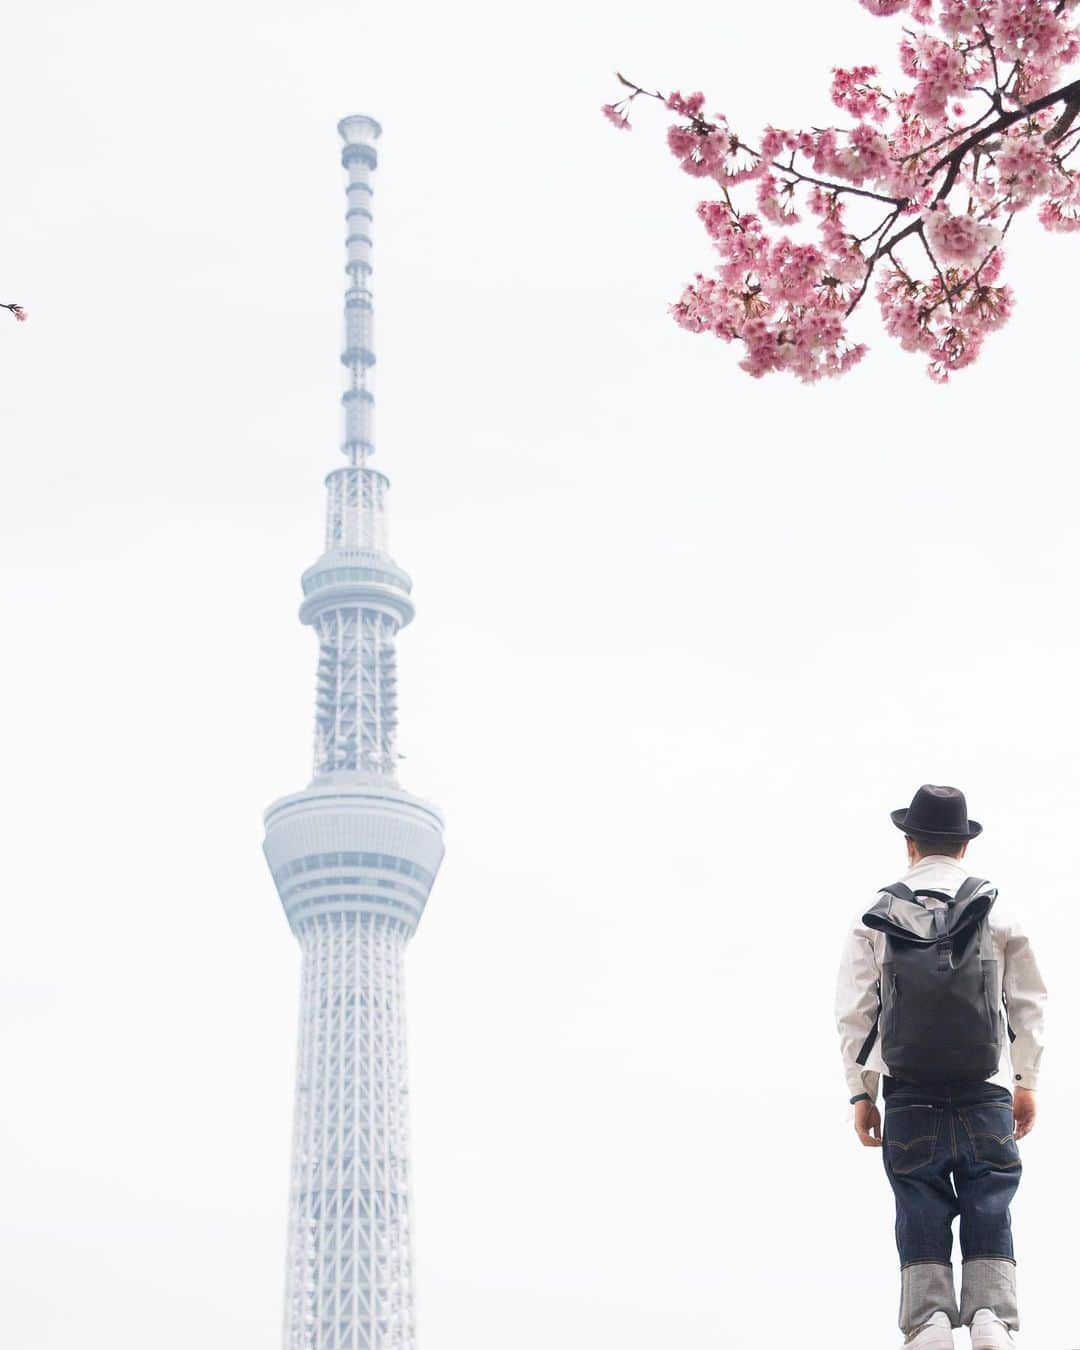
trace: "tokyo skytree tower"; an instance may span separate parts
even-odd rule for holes
[[[413,1350],[416,1340],[409,1203],[409,1145],[403,959],[443,857],[442,819],[434,808],[396,784],[396,634],[413,616],[410,579],[386,551],[386,477],[368,465],[374,449],[372,387],[372,174],[377,164],[378,122],[354,115],[339,123],[347,174],[345,331],[344,466],[328,473],[325,551],[302,575],[301,621],[314,627],[319,643],[316,689],[314,776],[307,789],[275,802],[265,814],[265,852],[279,895],[303,957],[293,1133],[283,1343],[286,1350]]]

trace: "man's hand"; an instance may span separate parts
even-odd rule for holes
[[[1035,1093],[1026,1088],[1018,1087],[1013,1090],[1013,1113],[1015,1126],[1014,1133],[1017,1140],[1021,1139],[1029,1133],[1034,1126],[1037,1113]]]
[[[854,1114],[854,1123],[856,1132],[863,1145],[869,1147],[882,1147],[880,1112],[874,1102],[864,1099],[855,1103]]]

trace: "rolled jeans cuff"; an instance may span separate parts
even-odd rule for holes
[[[952,1264],[923,1260],[904,1265],[901,1270],[901,1292],[899,1326],[908,1337],[926,1323],[935,1312],[944,1311],[954,1329],[961,1325],[953,1278]]]
[[[1019,1329],[1015,1262],[1003,1257],[967,1258],[963,1263],[960,1308],[960,1320],[965,1325],[970,1325],[976,1311],[987,1307],[1014,1332]]]

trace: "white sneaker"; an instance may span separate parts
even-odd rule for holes
[[[954,1343],[952,1327],[948,1315],[943,1311],[936,1311],[924,1325],[905,1340],[902,1350],[953,1350]],[[989,1342],[987,1346],[998,1344]]]
[[[983,1308],[975,1312],[970,1328],[972,1350],[1012,1350],[1015,1344],[1011,1334],[1005,1323],[989,1309]]]

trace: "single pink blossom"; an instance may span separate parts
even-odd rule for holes
[[[1050,186],[1054,170],[1054,154],[1041,135],[1030,135],[1026,133],[1003,139],[1002,147],[995,155],[995,164],[998,174],[1000,188],[1010,198],[1010,210],[1021,209],[1046,192]]]
[[[1056,232],[1071,232],[1080,230],[1080,179],[1073,176],[1066,179],[1062,187],[1055,188],[1043,202],[1039,211],[1039,220],[1046,229]]]
[[[970,36],[978,33],[981,25],[985,25],[990,19],[992,0],[942,0],[941,6],[940,23],[943,30],[949,37]]]
[[[677,92],[673,92],[666,101],[666,106],[672,111],[688,117],[696,117],[700,115],[705,102],[705,94],[699,91],[685,97]]]
[[[859,0],[860,4],[874,15],[881,17],[886,17],[894,15],[902,11],[908,7],[908,0]]]
[[[1006,286],[1000,287],[985,285],[977,285],[972,288],[972,293],[965,306],[965,312],[969,318],[976,318],[984,331],[991,331],[1000,327],[1007,321],[1011,314],[1014,297],[1012,289]]]
[[[848,69],[834,68],[831,95],[834,105],[860,119],[868,117],[881,122],[887,115],[889,101],[879,88],[871,82],[878,74],[877,67],[865,65]]]
[[[765,289],[780,299],[791,303],[806,304],[813,302],[813,289],[820,281],[824,273],[824,259],[819,249],[812,245],[795,243],[783,237],[774,245],[768,260],[768,272]]]
[[[763,217],[776,225],[792,225],[800,222],[800,217],[794,206],[794,191],[795,185],[793,180],[778,181],[773,174],[764,174],[757,180],[757,205]]]
[[[988,223],[979,221],[972,215],[955,215],[940,205],[927,214],[925,228],[926,239],[938,260],[943,263],[960,263],[977,261],[1001,239],[1000,231]]]
[[[668,144],[674,156],[679,159],[684,171],[694,177],[710,177],[729,187],[758,176],[766,170],[766,163],[741,141],[721,117],[715,125],[673,125],[668,132]]]
[[[786,151],[793,150],[797,147],[798,139],[792,132],[769,126],[764,131],[761,142],[761,153],[763,158],[770,161],[774,160]]]
[[[616,105],[610,104],[604,104],[601,110],[606,118],[616,126],[622,129],[632,129],[626,111],[620,111]]]
[[[862,184],[868,181],[877,183],[887,180],[894,165],[894,156],[888,140],[876,129],[865,123],[860,123],[848,133],[849,145],[847,149],[838,151],[834,157],[834,171],[840,176],[855,184]]]

